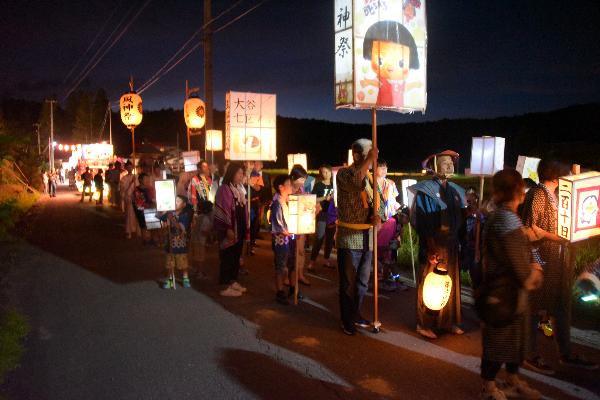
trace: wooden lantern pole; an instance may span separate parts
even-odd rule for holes
[[[187,140],[187,150],[188,152],[191,151],[190,129],[186,124]],[[188,80],[186,80],[185,93],[185,101],[187,101],[189,97],[190,93],[188,84]]]
[[[373,333],[378,333],[380,329],[381,323],[378,317],[378,262],[377,239],[377,227],[375,223],[373,227],[373,259],[374,281],[374,306],[373,329]],[[377,165],[377,160],[374,160],[372,165],[373,173],[373,199],[374,217],[378,217],[379,211],[379,197],[378,184],[376,175]],[[377,130],[376,109],[372,107],[372,143],[374,152],[377,153]]]
[[[132,145],[132,152],[133,170],[133,174],[135,175],[137,171],[136,166],[136,158],[135,139],[135,127],[131,127]]]

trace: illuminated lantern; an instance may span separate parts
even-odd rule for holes
[[[407,189],[411,186],[414,185],[418,182],[417,181],[413,179],[405,179],[401,181],[402,199],[404,205],[410,207],[411,207],[413,199],[414,199],[414,193]]]
[[[223,149],[222,130],[206,130],[206,150],[213,151],[222,151]]]
[[[472,146],[470,170],[470,174],[482,176],[492,176],[497,172],[504,168],[504,157],[505,139],[501,137],[495,137],[486,136],[482,137],[472,137]]]
[[[519,155],[517,161],[516,170],[521,174],[524,179],[528,178],[532,180],[537,183],[539,183],[539,179],[538,175],[537,170],[538,165],[541,160],[538,158],[523,156]]]
[[[315,233],[316,196],[315,194],[303,194],[299,195],[288,195],[288,217],[287,224],[289,232],[295,234],[308,234]]]
[[[62,151],[63,149],[63,144],[59,144],[58,147],[59,151]]]
[[[306,170],[308,170],[307,163],[307,155],[304,153],[298,153],[294,154],[289,154],[287,155],[288,165],[288,173],[290,173],[293,166],[296,165],[300,165]]]
[[[348,166],[352,165],[354,161],[353,156],[352,149],[349,149],[348,151],[348,155],[347,164]]]
[[[428,310],[434,312],[438,312],[445,307],[450,297],[452,286],[452,281],[446,268],[437,264],[433,270],[426,276],[423,287],[423,301]]]
[[[142,98],[132,90],[130,92],[122,95],[120,99],[120,111],[122,122],[130,129],[137,127],[142,121],[143,116],[142,103]]]
[[[185,122],[188,128],[193,129],[200,129],[204,127],[206,119],[206,110],[205,103],[200,98],[194,97],[190,97],[185,101],[184,106],[184,114]]]
[[[585,173],[559,178],[558,217],[558,230],[557,234],[561,237],[571,242],[575,242],[600,235],[600,172],[593,171]]]

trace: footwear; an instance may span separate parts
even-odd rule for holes
[[[451,331],[453,334],[458,335],[462,335],[464,334],[464,330],[462,330],[459,326],[455,325],[453,325]]]
[[[292,286],[290,286],[289,289],[289,296],[287,297],[292,297],[294,296],[295,288]],[[303,294],[299,291],[298,292],[298,300],[300,300],[304,299],[304,298]]]
[[[182,284],[184,288],[190,288],[191,286],[190,280],[189,277],[184,277],[182,280]]]
[[[174,286],[172,279],[168,278],[169,279],[166,279],[162,282],[161,287],[163,289],[172,289]]]
[[[354,325],[365,329],[371,326],[371,322],[368,320],[362,317],[359,317],[358,319],[354,321]]]
[[[533,358],[528,358],[523,361],[524,366],[536,372],[546,375],[554,375],[555,371],[547,364],[546,364],[544,360],[541,356],[537,356]]]
[[[300,279],[298,280],[300,284],[307,286],[311,286],[310,280],[309,282],[308,280],[304,278],[305,279]]]
[[[539,399],[542,397],[541,393],[537,390],[532,388],[524,381],[517,379],[515,383],[510,383],[506,382],[500,389],[504,394],[506,398],[510,398],[533,399],[531,400]]]
[[[209,279],[208,275],[201,271],[198,271],[195,276],[196,279],[204,281]]]
[[[572,356],[560,356],[560,364],[563,365],[575,368],[579,368],[589,370],[594,370],[598,369],[598,364],[593,363],[578,355]]]
[[[237,282],[233,282],[230,286],[230,288],[231,288],[242,293],[244,293],[248,290]]]
[[[351,336],[355,335],[356,331],[356,328],[351,324],[346,324],[342,322],[341,324],[341,328],[344,334]]]
[[[276,301],[280,304],[284,305],[288,305],[290,304],[288,299],[284,291],[277,291],[276,296]]]
[[[436,339],[438,338],[436,334],[430,329],[426,329],[422,328],[419,326],[418,325],[416,331],[422,336],[429,339]]]
[[[314,263],[312,261],[307,265],[306,269],[311,272],[315,271]]]
[[[496,388],[492,391],[482,390],[480,398],[483,400],[506,400],[507,398],[505,394],[500,390],[500,389]]]
[[[221,294],[219,295],[226,297],[238,297],[242,296],[242,293],[241,292],[236,290],[231,287],[229,287],[219,293]]]

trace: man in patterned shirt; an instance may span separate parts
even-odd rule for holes
[[[373,179],[368,170],[377,159],[377,151],[373,149],[371,141],[367,139],[359,139],[352,144],[353,164],[338,171],[336,178],[337,203],[338,211],[338,225],[336,243],[337,249],[338,267],[340,278],[339,284],[340,308],[343,332],[348,335],[353,335],[356,330],[355,325],[362,327],[367,327],[371,324],[361,316],[360,309],[364,296],[367,292],[372,263],[372,245],[373,225],[378,225],[382,218],[383,209],[379,208],[379,215],[375,216],[373,210]]]

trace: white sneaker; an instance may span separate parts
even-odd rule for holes
[[[237,291],[241,293],[245,293],[247,290],[248,289],[242,286],[237,282],[235,282],[230,285],[230,288]]]
[[[241,292],[234,289],[231,286],[226,289],[221,291],[220,294],[221,296],[228,297],[238,297],[242,296],[242,293]]]

